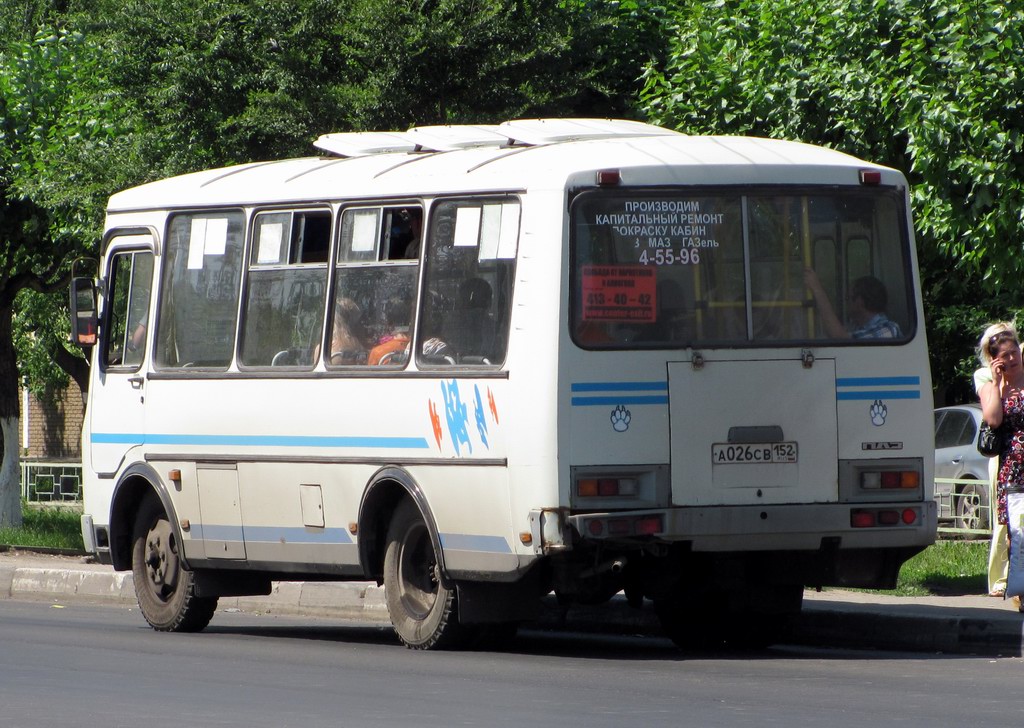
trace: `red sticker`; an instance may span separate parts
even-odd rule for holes
[[[588,265],[582,267],[582,290],[583,296],[582,321],[654,322],[656,318],[656,268],[637,265]]]

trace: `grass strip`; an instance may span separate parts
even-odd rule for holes
[[[80,518],[82,511],[81,506],[68,506],[36,505],[29,506],[23,505],[23,524],[20,528],[0,527],[0,545],[16,547],[68,550],[84,552],[84,545],[81,532]]]

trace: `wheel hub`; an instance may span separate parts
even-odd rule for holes
[[[168,521],[161,519],[147,532],[145,561],[148,578],[158,592],[172,592],[176,585],[179,568],[177,551],[172,530]]]

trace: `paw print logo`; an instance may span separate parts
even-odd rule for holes
[[[611,413],[610,418],[613,429],[617,432],[624,432],[628,429],[631,418],[631,413],[622,405],[618,405]]]
[[[885,423],[887,415],[887,406],[880,400],[875,400],[870,408],[870,415],[871,421],[874,426],[881,426]]]

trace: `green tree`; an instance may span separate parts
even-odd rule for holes
[[[0,426],[5,444],[0,472],[0,525],[17,525],[22,517],[19,500],[18,397],[19,376],[13,329],[17,299],[23,291],[50,293],[66,288],[69,263],[93,238],[102,219],[103,201],[108,191],[102,182],[110,176],[110,158],[122,129],[118,126],[116,106],[103,79],[98,54],[81,36],[64,31],[49,30],[38,33],[33,41],[12,44],[0,57]]]
[[[642,65],[659,53],[661,9],[647,0],[347,0],[288,0],[259,4],[246,0],[94,0],[71,16],[71,21],[104,47],[109,63],[109,80],[141,115],[151,178],[227,163],[311,154],[311,140],[328,131],[403,128],[414,124],[492,123],[524,115],[626,115],[640,87]]]

